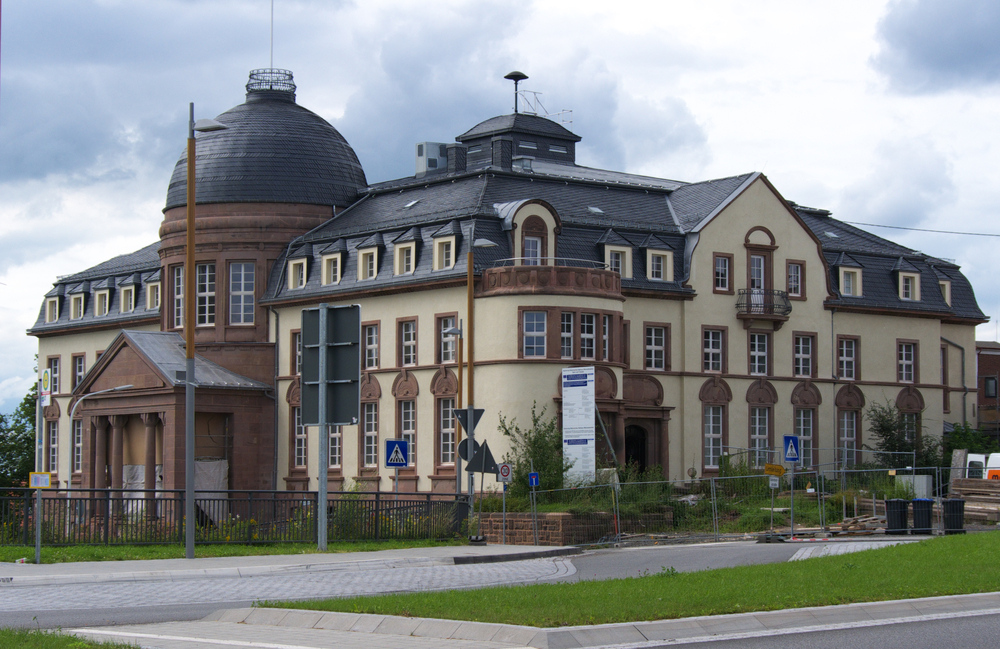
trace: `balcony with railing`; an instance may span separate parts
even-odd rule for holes
[[[770,321],[774,323],[774,329],[778,330],[787,319],[792,310],[792,306],[785,291],[769,289],[739,289],[736,306],[738,319],[743,320],[745,328],[749,328],[754,320]]]
[[[592,260],[562,257],[543,258],[513,258],[499,260],[483,270],[480,295],[485,296],[525,294],[568,294],[617,299],[621,299],[621,278],[619,274],[608,269],[605,264]]]

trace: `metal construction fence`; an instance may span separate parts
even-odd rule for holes
[[[155,544],[184,542],[184,492],[167,490],[55,489],[44,491],[40,511],[36,511],[35,490],[13,488],[0,491],[0,545],[29,545],[34,542],[35,516],[40,516],[43,545],[95,544]],[[440,539],[452,537],[459,533],[468,511],[467,499],[448,495],[351,491],[328,493],[328,540]],[[315,492],[267,491],[227,491],[223,492],[198,492],[195,504],[196,543],[240,543],[317,542],[316,508],[319,495]]]
[[[901,469],[878,468],[798,471],[777,478],[778,488],[770,488],[772,477],[754,469],[741,469],[741,474],[681,481],[611,483],[535,492],[532,510],[536,537],[546,524],[546,513],[564,512],[572,515],[572,530],[565,533],[577,544],[597,544],[621,541],[630,537],[657,537],[666,542],[672,537],[715,539],[774,531],[780,534],[822,529],[853,516],[885,514],[884,503],[886,499],[924,497],[938,499],[946,496],[952,469],[936,467]]]

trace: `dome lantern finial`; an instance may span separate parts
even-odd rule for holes
[[[292,72],[288,70],[271,68],[251,70],[246,88],[248,100],[253,95],[259,93],[267,93],[272,96],[278,93],[285,93],[294,103],[295,99],[296,84],[294,82]]]

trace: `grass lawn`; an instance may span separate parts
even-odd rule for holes
[[[681,574],[666,566],[656,575],[615,580],[484,588],[475,590],[403,594],[314,601],[262,602],[261,606],[450,619],[547,627],[599,624],[723,614],[970,593],[1000,591],[1000,533],[984,533],[933,538],[926,541],[849,554],[787,563],[740,567]]]
[[[41,553],[42,563],[55,563],[89,561],[114,561],[185,558],[185,547],[181,545],[91,545],[42,547]],[[196,558],[213,557],[308,554],[318,553],[316,545],[303,543],[284,543],[286,544],[250,545],[224,544],[194,546]],[[376,551],[380,550],[448,545],[463,545],[465,540],[445,541],[414,540],[410,541],[380,541],[329,543],[327,553]],[[0,562],[13,562],[20,558],[27,558],[28,562],[34,563],[34,546],[0,546]]]
[[[45,631],[37,631],[6,629],[0,628],[0,649],[118,649],[135,648],[133,644],[109,643],[99,643],[78,638],[74,636]]]

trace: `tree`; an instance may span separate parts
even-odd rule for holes
[[[509,492],[512,497],[525,497],[529,496],[528,475],[532,469],[539,474],[541,489],[558,489],[563,487],[564,475],[570,464],[564,460],[562,452],[562,436],[554,418],[544,419],[545,409],[537,411],[537,403],[533,403],[531,414],[531,428],[521,429],[514,419],[507,420],[501,413],[500,418],[499,431],[511,440],[511,451],[504,456],[504,461],[513,465],[513,479]]]
[[[941,444],[937,438],[924,436],[919,430],[909,432],[903,416],[893,404],[887,402],[883,404],[874,403],[865,414],[869,424],[869,433],[876,440],[877,462],[885,468],[904,468],[914,463],[914,451],[916,451],[916,466],[940,466],[942,460],[941,453]]]
[[[951,432],[946,435],[944,450],[944,462],[942,466],[951,466],[951,459],[954,450],[964,449],[971,453],[977,453],[988,454],[1000,451],[1000,447],[994,438],[984,431],[973,428],[967,423],[961,424],[956,424]]]
[[[34,385],[12,414],[0,414],[0,487],[21,486],[27,483],[30,473],[34,468],[35,456],[36,396],[38,387]]]

